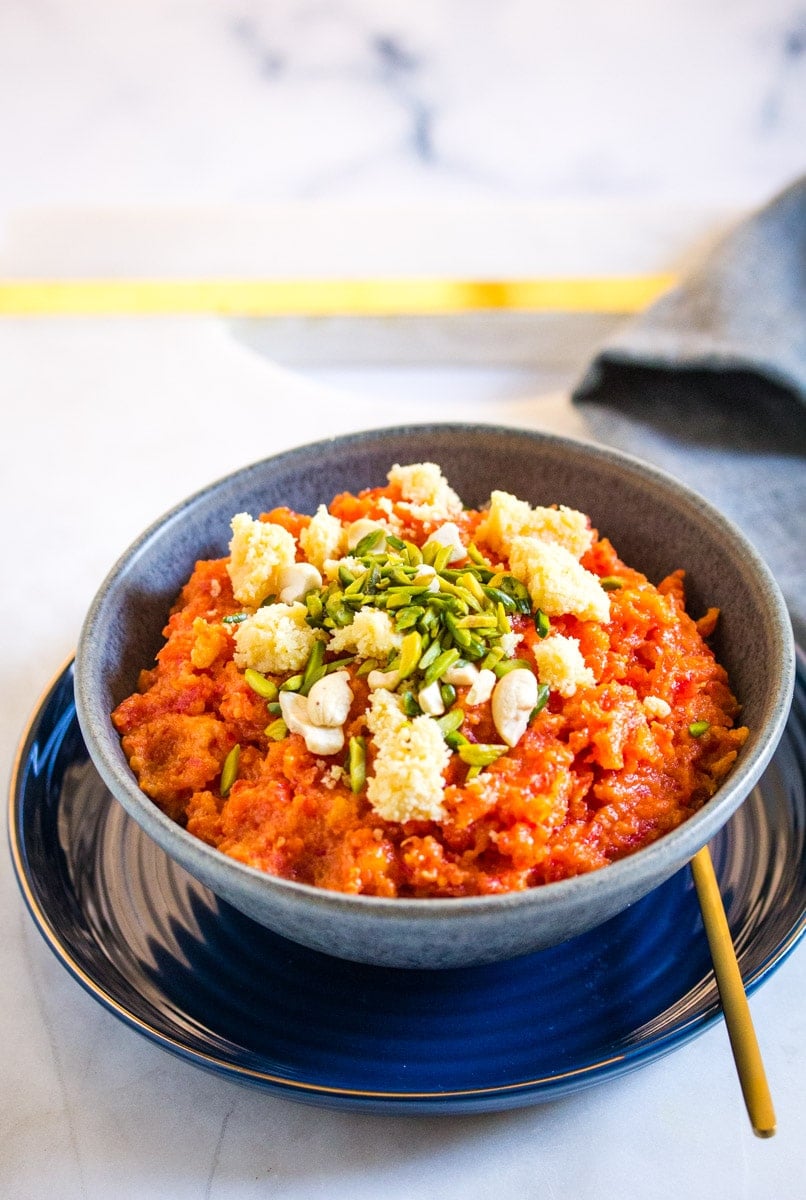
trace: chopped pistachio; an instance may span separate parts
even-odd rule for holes
[[[278,687],[274,682],[253,668],[247,668],[244,673],[244,678],[249,687],[259,696],[267,700],[272,701],[276,699],[278,692]]]
[[[419,663],[422,652],[422,635],[414,628],[405,635],[400,650],[400,659],[399,668],[400,678],[403,679],[414,673]]]
[[[545,638],[550,631],[551,627],[550,620],[548,616],[542,609],[538,608],[534,617],[534,623],[536,631],[541,639]]]
[[[240,744],[235,744],[227,755],[224,761],[221,773],[220,784],[220,793],[223,799],[227,797],[237,777],[240,757]]]
[[[508,748],[506,745],[474,743],[469,742],[459,747],[458,754],[461,760],[472,767],[481,767],[489,765],[506,753]]]
[[[550,694],[550,690],[547,684],[539,684],[537,691],[537,700],[535,705],[530,714],[529,721],[533,720],[543,709],[547,704]]]
[[[460,727],[464,719],[464,711],[460,708],[455,708],[450,710],[440,717],[436,718],[436,722],[446,739],[448,734],[455,733]]]
[[[308,661],[304,670],[299,688],[300,694],[307,695],[314,683],[325,675],[324,659],[325,651],[325,643],[318,639],[313,645]]]
[[[459,660],[461,656],[459,650],[454,647],[438,655],[430,664],[425,671],[424,676],[424,685],[427,686],[432,683],[441,678],[447,670]]]
[[[518,669],[532,669],[530,665],[526,660],[519,658],[506,659],[495,664],[492,669],[493,669],[498,678],[500,678],[512,671]]]
[[[366,748],[365,739],[360,736],[354,736],[349,739],[348,762],[348,770],[351,790],[357,794],[363,790],[366,780]]]

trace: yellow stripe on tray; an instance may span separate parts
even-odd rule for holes
[[[0,316],[158,315],[211,314],[246,317],[433,316],[480,311],[630,313],[640,311],[676,282],[669,273],[637,276],[491,280],[456,280],[427,278],[286,280],[196,280],[146,279],[0,280]]]

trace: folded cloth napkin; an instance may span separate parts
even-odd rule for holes
[[[572,394],[593,436],[656,463],[706,496],[742,528],[766,559],[786,594],[798,639],[806,647],[806,178],[799,180],[725,236],[681,284],[623,327],[598,353]]]

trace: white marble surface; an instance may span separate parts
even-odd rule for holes
[[[372,1117],[306,1108],[214,1078],[154,1047],[98,1007],[58,965],[32,926],[4,855],[0,863],[0,998],[5,1018],[5,1042],[0,1064],[0,1192],[17,1200],[186,1197],[362,1200],[457,1196],[502,1200],[550,1196],[665,1200],[684,1195],[719,1200],[795,1200],[802,1195],[806,957],[801,947],[754,997],[752,1005],[779,1114],[781,1130],[771,1143],[756,1140],[747,1123],[723,1025],[641,1072],[557,1103],[498,1116],[415,1118]],[[8,563],[0,599],[2,756],[6,763],[40,691],[72,649],[91,594],[118,552],[148,522],[180,497],[232,467],[315,436],[396,422],[401,405],[390,395],[330,392],[286,374],[246,350],[215,320],[52,321],[0,322],[0,389],[8,399],[0,483]],[[412,420],[463,418],[586,433],[563,396],[539,395],[540,381],[526,378],[509,395],[497,374],[476,376],[474,384],[433,374],[406,410]]]
[[[273,0],[231,0],[227,3],[153,0],[111,5],[101,0],[5,0],[0,9],[3,209],[30,205],[261,202],[291,198],[521,200],[611,196],[737,205],[759,201],[802,169],[806,126],[804,95],[806,20],[799,0],[689,0],[672,6],[663,0],[583,0],[565,5],[519,0]]]
[[[761,201],[803,169],[806,140],[806,19],[798,0],[539,4],[518,0],[374,0],[103,3],[99,0],[4,0],[0,14],[0,274],[84,274],[410,270],[473,274],[649,270],[677,264],[728,215]],[[626,1200],[801,1200],[803,1181],[806,955],[801,947],[753,998],[752,1006],[779,1114],[780,1132],[770,1143],[754,1139],[747,1124],[723,1026],[633,1075],[557,1103],[495,1116],[418,1119],[365,1116],[301,1107],[206,1074],[154,1047],[100,1009],[56,963],[33,927],[14,884],[8,855],[0,855],[0,1001],[5,1020],[0,1070],[0,1194],[19,1200],[162,1200],[444,1198]],[[287,375],[217,319],[0,320],[0,498],[6,553],[0,601],[0,756],[8,775],[17,741],[38,696],[73,648],[88,601],[115,556],[146,523],[188,492],[246,461],[322,435],[407,420],[472,419],[587,433],[557,387],[568,382],[569,358],[508,365],[505,337],[490,349],[494,367],[395,368],[381,360]]]

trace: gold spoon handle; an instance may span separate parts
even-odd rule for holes
[[[776,1117],[740,971],[710,853],[706,845],[695,855],[690,864],[707,937],[733,1055],[750,1121],[757,1136],[767,1138],[776,1133]]]

